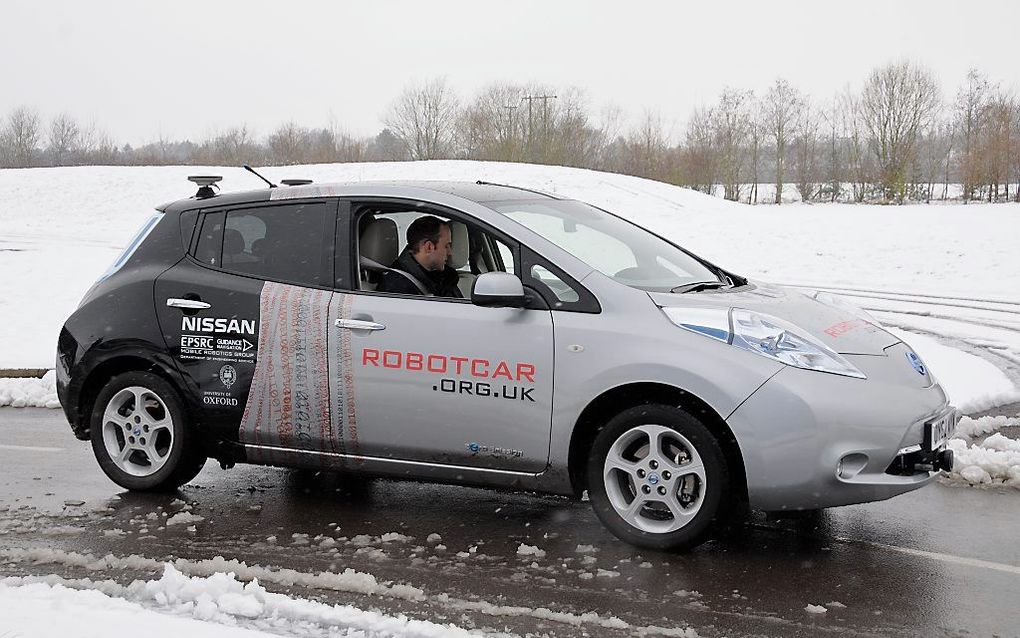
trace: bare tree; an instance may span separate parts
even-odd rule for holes
[[[40,118],[37,112],[33,109],[23,106],[16,109],[7,117],[5,125],[0,130],[0,159],[5,165],[16,168],[33,166],[39,151],[38,147],[41,140]]]
[[[799,113],[794,129],[796,133],[792,140],[793,170],[795,185],[803,202],[808,202],[814,199],[818,193],[820,177],[818,152],[819,142],[819,131],[821,123],[821,115],[805,101]]]
[[[1000,90],[989,100],[986,110],[985,124],[982,128],[979,145],[987,191],[988,202],[998,201],[1000,197],[1000,188],[1004,188],[1005,200],[1009,200],[1009,181],[1011,170],[1011,153],[1014,149],[1014,141],[1018,134],[1015,125],[1018,106],[1015,97]]]
[[[453,148],[459,111],[458,100],[443,78],[437,78],[421,84],[407,87],[391,106],[385,121],[387,126],[403,143],[412,159],[422,160],[439,158],[449,154]]]
[[[801,111],[805,108],[806,100],[802,94],[785,80],[780,77],[764,96],[762,115],[766,133],[772,142],[774,151],[776,192],[775,203],[782,204],[783,183],[786,176],[787,151],[791,140],[795,136],[797,123],[800,119]]]
[[[762,114],[762,106],[760,101],[754,99],[749,108],[748,144],[749,160],[751,168],[751,184],[748,194],[748,204],[758,204],[759,167],[762,143],[765,135],[765,129]]]
[[[873,170],[866,137],[863,113],[860,104],[860,98],[852,93],[848,88],[837,97],[839,108],[842,135],[845,141],[847,170],[853,201],[859,203],[864,201],[868,195],[869,188],[872,181]]]
[[[542,132],[539,161],[545,163],[593,168],[608,142],[606,132],[590,117],[587,95],[581,90],[574,87],[556,91],[557,99],[548,105],[547,123]]]
[[[844,146],[841,142],[842,116],[837,97],[821,115],[825,123],[828,133],[826,175],[826,184],[821,195],[827,196],[830,202],[836,202],[842,195],[845,170],[844,156],[845,152]]]
[[[57,116],[51,121],[47,134],[47,154],[51,163],[56,166],[65,166],[75,161],[75,156],[79,149],[81,130],[75,119],[66,112]]]
[[[234,166],[253,163],[259,161],[259,151],[255,142],[254,132],[246,124],[242,124],[229,129],[215,139],[214,143],[221,162]]]
[[[82,128],[79,138],[78,160],[80,164],[99,165],[109,165],[116,164],[118,160],[118,151],[117,146],[112,137],[104,130],[100,129],[94,121],[90,122]]]
[[[886,199],[902,202],[905,198],[909,170],[914,162],[917,142],[921,135],[935,120],[941,107],[940,89],[937,79],[927,70],[906,60],[874,70],[866,82],[861,95],[861,106],[872,152],[877,162],[878,176]]]
[[[469,157],[486,160],[505,161],[519,161],[523,158],[524,148],[523,128],[521,126],[518,110],[524,91],[523,87],[506,83],[498,83],[489,86],[480,91],[462,113],[457,123],[458,142],[460,146]]]
[[[665,158],[668,142],[664,130],[661,116],[654,111],[646,110],[638,127],[627,139],[626,173],[652,179],[664,179],[668,173]]]
[[[745,176],[746,152],[751,126],[751,113],[749,108],[753,95],[750,91],[726,88],[722,93],[712,115],[718,172],[724,188],[724,198],[739,202]]]
[[[309,130],[298,125],[294,122],[288,122],[277,128],[267,139],[268,159],[274,163],[289,165],[299,164],[309,162],[310,150],[312,146],[312,136]]]
[[[720,154],[716,144],[717,136],[715,111],[711,108],[703,107],[695,109],[688,123],[681,152],[681,183],[711,195],[716,184],[720,161]]]
[[[972,68],[968,73],[964,85],[958,91],[955,104],[956,128],[960,137],[958,164],[963,191],[964,203],[974,198],[976,189],[983,180],[983,174],[979,149],[979,140],[987,109],[994,88],[985,75]]]
[[[950,163],[955,141],[955,129],[952,121],[948,119],[941,119],[924,135],[921,141],[919,153],[919,162],[924,179],[924,184],[919,193],[921,198],[929,202],[937,196],[935,190],[937,182],[942,181],[942,187],[939,196],[944,201],[948,195]]]

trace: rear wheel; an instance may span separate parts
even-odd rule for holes
[[[206,458],[192,439],[179,396],[172,386],[159,376],[146,372],[128,372],[112,378],[99,393],[94,404],[90,428],[93,451],[101,467],[110,479],[125,489],[140,491],[172,490],[192,480],[203,467]]]
[[[721,512],[730,485],[726,460],[718,441],[702,423],[681,408],[664,405],[645,405],[626,410],[609,421],[597,435],[589,456],[587,472],[590,499],[599,518],[617,537],[636,546],[662,550],[675,550],[693,547],[704,540]]]

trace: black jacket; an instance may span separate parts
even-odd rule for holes
[[[445,297],[464,298],[458,286],[459,275],[456,270],[447,266],[441,271],[427,271],[417,262],[409,251],[404,250],[392,264],[391,268],[402,271],[409,274],[420,282],[428,292],[436,296]],[[378,291],[385,292],[421,295],[421,291],[413,282],[398,272],[388,270],[383,273],[377,287]]]

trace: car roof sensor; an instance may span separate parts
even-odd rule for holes
[[[222,176],[200,175],[190,176],[187,179],[200,187],[195,196],[198,199],[203,199],[215,196],[214,186],[219,189],[217,183],[223,179]]]

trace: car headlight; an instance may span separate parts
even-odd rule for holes
[[[866,375],[846,359],[801,329],[787,321],[765,314],[743,309],[701,308],[673,308],[665,307],[661,309],[675,325],[688,330],[749,351],[793,367],[864,379]]]

